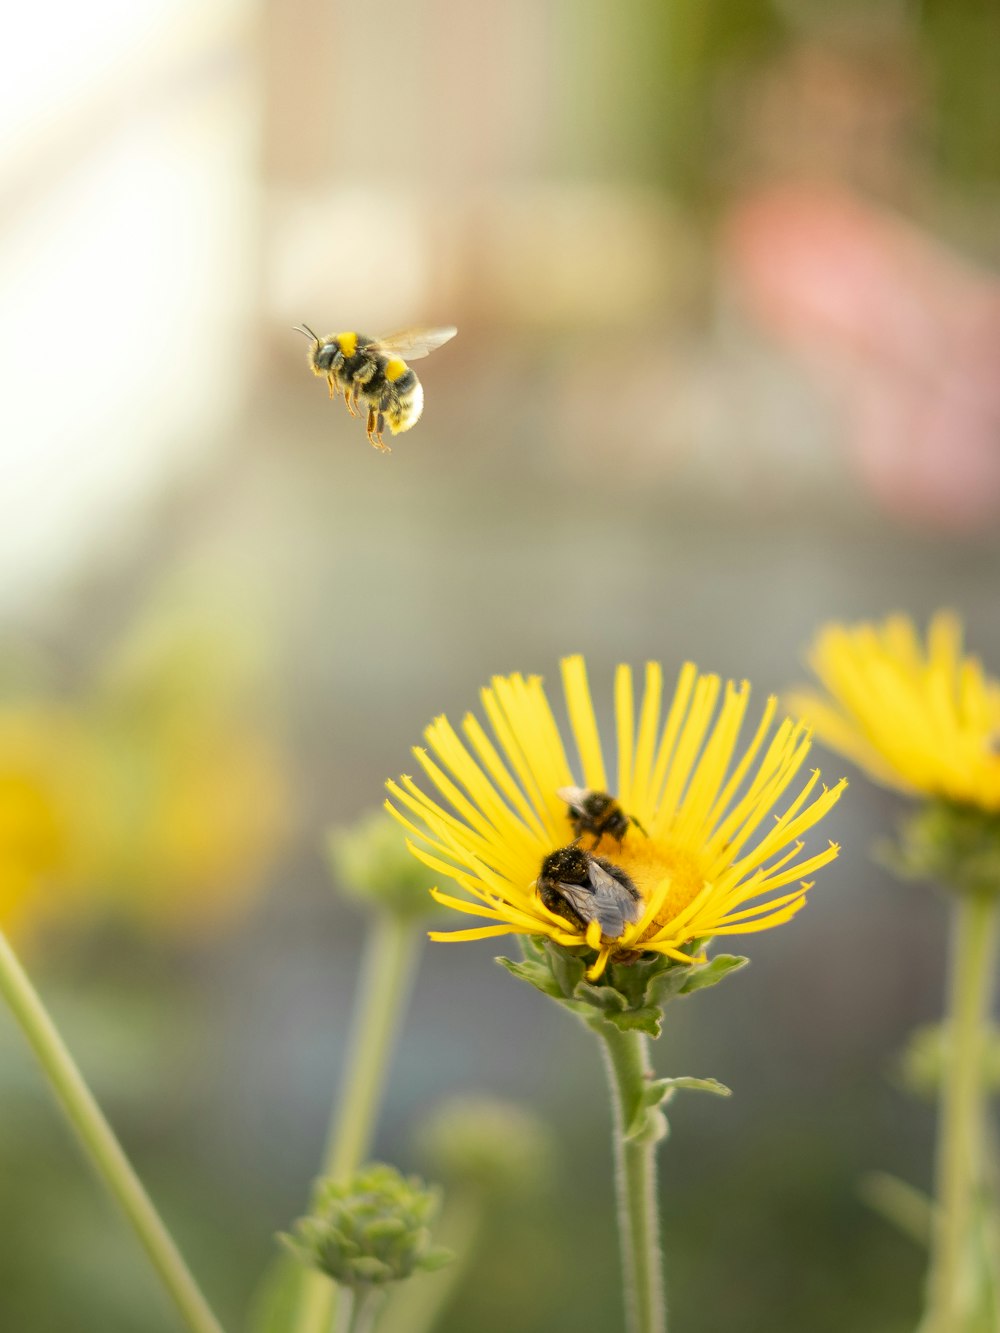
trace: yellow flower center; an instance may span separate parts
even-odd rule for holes
[[[658,839],[646,837],[637,829],[630,829],[621,847],[613,838],[604,836],[595,852],[628,873],[646,904],[666,879],[670,886],[646,933],[653,934],[669,924],[703,889],[705,881],[704,871],[696,857],[688,850]]]

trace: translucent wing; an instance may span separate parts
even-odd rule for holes
[[[596,907],[595,894],[589,887],[562,881],[557,881],[555,886],[558,892],[585,923],[598,918]]]
[[[455,336],[457,329],[454,325],[443,327],[416,328],[404,330],[376,338],[375,343],[381,351],[408,361],[422,358]]]
[[[603,934],[610,939],[621,937],[627,924],[634,922],[639,918],[639,901],[635,893],[593,861],[588,867],[589,887],[558,881],[557,889],[571,906],[584,921],[596,920],[600,924]]]
[[[579,810],[590,793],[588,788],[570,786],[557,789],[556,795],[568,805],[572,809]]]

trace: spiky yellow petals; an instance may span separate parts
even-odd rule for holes
[[[470,714],[457,730],[442,716],[425,731],[426,748],[413,751],[433,794],[407,776],[389,784],[388,807],[412,835],[411,850],[432,870],[455,881],[464,897],[433,891],[438,902],[481,920],[474,928],[431,935],[433,939],[466,940],[511,933],[548,937],[560,945],[591,949],[590,980],[598,979],[609,962],[649,951],[691,963],[691,943],[717,935],[754,932],[784,923],[803,906],[810,875],[837,856],[836,844],[806,855],[802,838],[835,804],[846,783],[824,788],[816,771],[803,782],[800,775],[811,745],[807,728],[787,719],[774,727],[776,704],[771,698],[745,749],[738,748],[750,690],[684,665],[671,702],[664,708],[662,669],[649,663],[638,708],[631,668],[618,667],[614,691],[617,737],[617,764],[607,766],[582,657],[570,657],[561,666],[573,750],[568,756],[540,677],[496,677],[480,696],[493,736]],[[561,789],[578,787],[612,793],[631,821],[620,842],[606,832],[592,848],[586,834],[580,845],[622,870],[640,894],[635,917],[615,939],[603,935],[599,922],[553,912],[540,898],[536,884],[545,857],[575,840],[569,809]]]
[[[940,612],[932,619],[923,645],[911,620],[898,614],[879,624],[829,625],[820,631],[809,653],[809,662],[826,692],[798,691],[788,700],[791,707],[813,726],[818,737],[866,771],[874,780],[911,794],[938,797],[991,812],[1000,811],[1000,681],[987,676],[977,658],[962,655],[962,627],[953,613]]]

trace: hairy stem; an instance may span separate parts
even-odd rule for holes
[[[965,1299],[964,1291],[975,1196],[983,1181],[987,1103],[983,1080],[984,1044],[989,1023],[997,956],[998,899],[991,895],[968,894],[957,899],[954,910],[948,1005],[946,1020],[947,1052],[941,1093],[936,1176],[937,1206],[929,1274],[926,1333],[954,1333],[962,1327]]]
[[[666,1333],[666,1312],[663,1292],[656,1180],[656,1144],[653,1134],[625,1137],[639,1111],[651,1074],[646,1036],[637,1032],[622,1033],[608,1026],[600,1028],[614,1111],[613,1133],[617,1203],[623,1267],[627,1333]]]

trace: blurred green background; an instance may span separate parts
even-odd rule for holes
[[[751,679],[760,700],[803,676],[802,648],[821,621],[954,606],[973,646],[997,672],[1000,485],[1000,87],[994,74],[1000,18],[991,4],[514,0],[493,8],[443,0],[366,6],[296,0],[98,0],[84,8],[56,2],[21,14],[1,57],[0,250],[4,520],[0,527],[0,901],[9,927],[129,1151],[227,1326],[238,1329],[279,1231],[303,1209],[343,1054],[365,923],[330,888],[323,832],[375,805],[434,714],[461,715],[491,674],[517,670],[556,677],[559,656],[583,650],[606,727],[614,663],[652,658]],[[868,855],[897,805],[857,776],[827,831],[845,847],[794,924],[747,940],[751,969],[674,1011],[655,1053],[659,1072],[719,1077],[735,1097],[678,1099],[661,1162],[668,1291],[677,1330],[903,1333],[917,1317],[922,1256],[859,1200],[859,1180],[875,1168],[927,1186],[933,1117],[891,1082],[889,1062],[912,1028],[939,1013],[946,907],[932,892],[888,880]],[[590,1036],[494,966],[491,944],[427,947],[377,1135],[377,1154],[420,1171],[416,1127],[447,1096],[484,1091],[531,1105],[558,1130],[554,1179],[530,1205],[500,1204],[441,1333],[537,1333],[621,1326],[604,1077]],[[175,1325],[133,1242],[82,1166],[12,1023],[0,1016],[0,1328],[34,1333],[171,1330]],[[324,330],[457,323],[460,337],[424,364],[425,418],[383,458],[307,370],[298,320]]]

